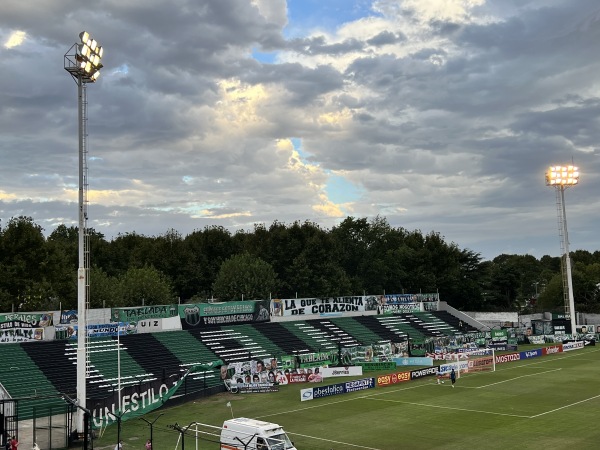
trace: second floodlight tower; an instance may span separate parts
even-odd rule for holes
[[[565,314],[570,317],[571,330],[571,334],[576,334],[576,324],[573,287],[568,235],[564,191],[568,188],[579,184],[579,168],[573,165],[568,165],[564,166],[550,166],[546,172],[545,178],[547,186],[555,187],[556,197],[559,235],[561,242],[561,264],[563,287],[563,294],[565,309]]]
[[[80,41],[75,43],[64,56],[64,67],[72,76],[78,87],[78,122],[79,144],[79,186],[78,201],[79,207],[77,293],[78,291],[77,370],[77,403],[79,407],[77,411],[77,429],[79,433],[84,433],[84,412],[86,408],[86,375],[88,362],[87,357],[87,309],[89,309],[89,236],[87,228],[87,190],[88,186],[87,177],[87,107],[86,84],[95,82],[99,77],[102,66],[101,61],[103,54],[103,49],[87,32],[83,31],[79,34]]]

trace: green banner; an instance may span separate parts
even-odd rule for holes
[[[338,354],[334,351],[329,352],[322,352],[302,354],[296,356],[298,367],[303,368],[318,367],[328,365],[333,365],[337,364],[338,358]]]
[[[197,314],[200,316],[213,316],[239,314],[254,314],[256,306],[254,301],[231,301],[233,302],[213,303],[209,303],[189,304],[179,305],[179,316],[184,317],[188,314],[192,313]]]
[[[115,308],[111,308],[111,322],[136,322],[142,320],[174,317],[178,316],[178,305],[174,304],[170,305],[158,305],[138,307]]]
[[[53,313],[12,313],[0,314],[0,328],[4,329],[9,328],[30,328],[45,327],[53,325]]]
[[[362,366],[364,372],[374,371],[387,370],[395,370],[397,366],[395,362],[362,362],[357,364]]]
[[[494,339],[500,338],[505,339],[509,338],[508,337],[508,333],[507,330],[498,330],[492,329],[491,332],[491,338]]]

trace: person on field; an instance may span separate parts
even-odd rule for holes
[[[451,381],[453,389],[455,386],[454,387],[456,380],[456,373],[453,367],[450,374],[450,379]]]
[[[437,377],[436,375],[437,380],[437,384],[443,384],[444,382],[443,377],[444,379],[444,376],[440,370],[439,371],[439,367],[438,366]]]

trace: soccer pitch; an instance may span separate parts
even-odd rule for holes
[[[342,395],[300,402],[300,391],[306,384],[282,386],[280,392],[263,394],[223,394],[148,414],[147,420],[152,421],[162,412],[153,429],[154,449],[159,450],[181,448],[181,434],[168,426],[176,424],[185,427],[193,421],[218,426],[231,416],[256,418],[282,425],[299,450],[364,449],[379,450],[412,449],[457,449],[474,448],[497,449],[563,449],[574,446],[581,448],[596,448],[600,440],[600,430],[595,423],[600,407],[600,348],[590,347],[581,350],[496,365],[496,372],[482,372],[462,375],[453,389],[449,382],[437,385],[434,377]],[[149,426],[142,420],[131,420],[122,423],[121,435],[126,449],[141,448],[149,436]],[[185,436],[185,446],[189,449],[219,449],[218,438],[203,434],[197,441],[191,429]],[[113,449],[116,441],[116,425],[112,425],[94,446],[98,449]],[[328,379],[322,385],[333,384],[341,379]],[[384,375],[390,371],[365,374],[369,376]]]

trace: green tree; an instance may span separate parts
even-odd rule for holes
[[[46,299],[54,296],[49,284],[45,282],[47,278],[48,264],[47,251],[42,228],[34,223],[32,218],[23,216],[10,219],[6,227],[1,230],[2,238],[0,252],[0,288],[7,292],[15,301],[17,305],[25,302],[25,300],[40,296]]]
[[[139,268],[130,268],[126,273],[119,277],[118,290],[112,304],[107,304],[106,307],[121,306],[157,305],[173,303],[173,294],[169,279],[160,272],[154,268],[146,266]]]
[[[223,301],[247,299],[268,299],[271,292],[277,291],[277,279],[276,274],[271,265],[263,260],[244,252],[243,254],[235,255],[223,262],[212,287],[215,296]]]
[[[121,286],[118,279],[110,276],[99,267],[95,267],[90,270],[90,297],[89,301],[92,308],[100,308],[120,306],[122,298],[120,290]]]
[[[186,271],[188,275],[187,284],[184,288],[184,293],[185,297],[193,295],[200,297],[209,298],[213,296],[212,287],[223,262],[233,255],[237,253],[237,246],[230,232],[223,227],[213,226],[206,227],[201,231],[197,230],[185,237],[186,251],[190,251],[191,259],[188,261],[189,267]]]

